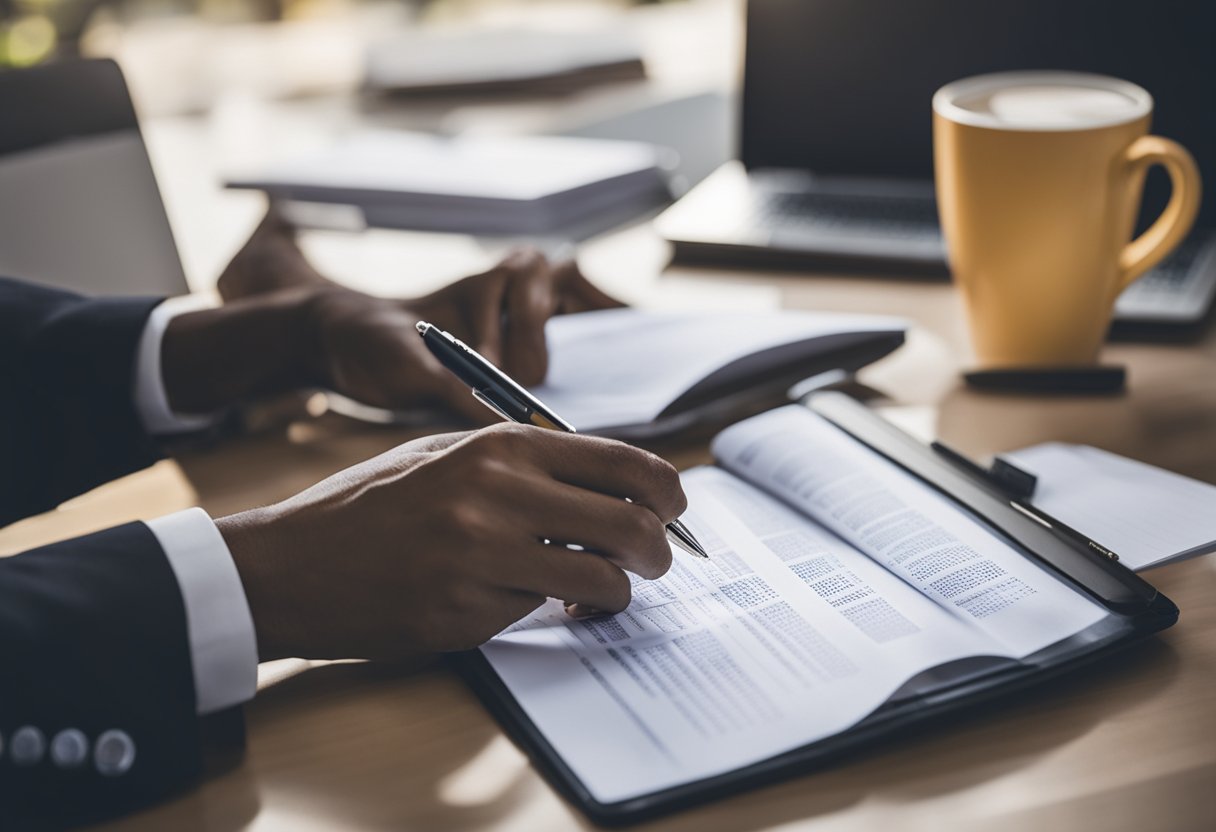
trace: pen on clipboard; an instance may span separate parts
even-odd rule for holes
[[[1078,548],[1090,551],[1112,561],[1119,561],[1119,556],[1113,551],[1034,505],[1030,500],[1035,488],[1035,477],[1008,462],[998,458],[992,470],[985,469],[940,441],[933,441],[931,448],[956,465],[997,489],[1013,508],[1051,530]]]
[[[546,406],[520,385],[474,350],[448,333],[426,322],[418,322],[415,326],[430,351],[442,365],[469,386],[474,397],[505,420],[575,434],[575,428]],[[677,518],[666,525],[668,539],[679,548],[693,556],[708,559],[706,551],[682,522]]]

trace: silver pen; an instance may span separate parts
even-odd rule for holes
[[[574,434],[575,428],[551,410],[497,367],[458,339],[446,332],[428,323],[418,322],[416,327],[427,347],[443,366],[469,386],[475,398],[506,420]],[[708,559],[708,555],[691,531],[677,518],[666,525],[667,537],[675,545],[689,554],[701,558]]]

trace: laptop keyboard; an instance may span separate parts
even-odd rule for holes
[[[808,192],[772,193],[759,207],[754,221],[763,228],[787,231],[804,229],[818,233],[828,231],[862,235],[873,234],[889,237],[923,238],[927,235],[938,236],[936,203],[931,199],[900,197],[846,195]]]
[[[826,233],[858,237],[870,236],[894,240],[922,240],[940,237],[935,200],[926,198],[785,191],[770,193],[757,208],[752,221],[759,227],[773,234],[797,236],[800,232],[820,238]],[[1196,269],[1199,260],[1212,241],[1211,235],[1197,234],[1193,235],[1160,264],[1129,287],[1119,298],[1116,311],[1117,317],[1129,319],[1166,314],[1196,314],[1196,293],[1210,296],[1216,289],[1216,268]]]
[[[1139,279],[1128,288],[1125,293],[1147,294],[1159,292],[1176,292],[1188,286],[1195,278],[1192,268],[1207,240],[1203,238],[1197,239],[1192,238],[1182,244],[1164,260],[1152,270]]]
[[[1116,303],[1116,317],[1126,319],[1161,316],[1202,317],[1216,292],[1216,264],[1207,255],[1213,243],[1211,235],[1195,233],[1159,265],[1139,279],[1121,294]],[[1206,267],[1200,263],[1201,258],[1207,261]]]

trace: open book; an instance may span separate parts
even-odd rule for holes
[[[855,370],[891,352],[904,342],[905,321],[885,316],[784,311],[751,313],[675,312],[622,308],[555,316],[545,326],[551,361],[545,381],[530,391],[580,431],[634,438],[666,434],[700,422],[738,418],[760,405],[770,405],[794,383],[831,369]],[[331,408],[346,415],[376,422],[409,421],[409,414],[395,414],[331,396]]]
[[[483,656],[529,720],[597,803],[612,804],[723,774],[841,733],[887,704],[1021,665],[1030,656],[1072,637],[1084,640],[1102,631],[1112,613],[1006,542],[956,503],[807,408],[792,405],[742,422],[721,433],[712,445],[718,465],[690,470],[682,477],[691,505],[684,519],[711,553],[707,563],[676,555],[671,572],[658,581],[635,580],[633,603],[620,615],[591,620],[571,620],[554,600],[480,648]]]

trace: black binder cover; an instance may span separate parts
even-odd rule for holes
[[[845,755],[890,739],[895,733],[957,709],[1024,689],[1106,656],[1176,623],[1178,607],[1126,567],[1061,537],[1015,509],[993,489],[977,481],[858,402],[839,393],[822,393],[809,398],[807,406],[847,433],[949,496],[1027,556],[1042,564],[1110,610],[1114,616],[1003,669],[920,695],[890,702],[844,732],[730,772],[610,804],[598,802],[554,750],[478,650],[455,655],[450,660],[489,711],[552,785],[597,824],[609,826],[632,824],[822,768]]]

